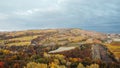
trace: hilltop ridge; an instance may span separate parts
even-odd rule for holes
[[[62,28],[64,29],[49,29],[35,30],[31,30],[19,31],[5,32],[0,32],[0,43],[3,43],[3,41],[5,45],[13,45],[17,42],[16,46],[17,45],[19,45],[23,43],[21,42],[25,42],[22,44],[26,45],[30,45],[31,41],[36,38],[47,34],[48,35],[52,34],[52,35],[56,36],[60,35],[61,37],[61,35],[68,36],[69,34],[69,37],[81,36],[82,37],[88,37],[88,36],[96,38],[101,38],[101,39],[106,37],[106,35],[101,33],[89,31],[79,29],[75,28],[77,29],[73,28],[75,29],[70,28],[72,29]]]

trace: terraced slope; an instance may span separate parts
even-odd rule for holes
[[[0,33],[0,43],[1,45],[14,46],[27,46],[31,44],[31,41],[39,36],[41,36],[47,33],[56,32],[56,30],[30,30],[26,31],[20,31],[10,32],[6,32]]]

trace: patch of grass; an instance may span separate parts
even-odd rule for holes
[[[14,45],[17,46],[30,45],[32,39],[36,38],[41,35],[35,35],[33,36],[27,36],[16,38],[9,39],[5,40],[0,40],[0,43],[4,43],[4,41],[16,41],[16,40],[20,42],[16,42],[8,43],[6,45],[10,46]]]
[[[118,57],[120,57],[120,52],[114,52],[114,55]]]
[[[31,42],[19,42],[15,43],[11,43],[6,45],[9,46],[14,46],[12,45],[17,46],[25,46],[26,45],[27,46],[31,44]]]
[[[111,45],[116,46],[120,46],[120,42],[112,42]]]
[[[118,43],[114,42],[108,45],[107,46],[111,52],[113,52],[114,55],[120,58],[120,43],[116,42]],[[113,45],[113,43],[114,43],[114,44]],[[117,45],[116,46],[116,44],[117,44]]]
[[[77,47],[81,46],[77,43],[70,43],[66,45],[69,47]]]
[[[33,39],[38,37],[40,35],[37,35],[33,36],[26,36],[17,38],[9,39],[7,40],[22,40],[31,41]]]
[[[0,44],[4,44],[4,40],[0,40]]]

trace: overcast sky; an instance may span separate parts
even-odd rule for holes
[[[104,32],[120,33],[120,0],[0,0],[0,31],[6,31],[19,30],[36,29],[40,29],[57,28],[80,28],[89,30],[93,30],[97,31]]]

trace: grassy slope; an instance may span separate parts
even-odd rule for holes
[[[6,41],[20,41],[18,42],[14,42],[6,44],[7,45],[9,46],[14,45],[18,46],[21,45],[30,45],[32,39],[33,39],[39,36],[40,35],[32,35],[30,36],[23,36],[15,38],[10,39],[0,40],[0,44],[1,42],[2,44]],[[12,32],[6,35],[7,36],[15,36],[24,35],[27,31],[18,31],[20,32],[12,33]],[[30,32],[37,33],[41,31],[35,31],[37,30],[33,31],[28,31],[28,34]]]
[[[19,46],[23,45],[21,46],[26,45],[30,45],[32,39],[33,41],[34,38],[38,38],[36,37],[41,36],[41,32],[42,33],[55,32],[57,30],[53,30],[49,29],[50,30],[45,29],[47,30],[30,30],[22,31],[12,32],[8,32],[4,33],[5,37],[13,36],[11,37],[13,38],[9,38],[5,39],[4,38],[0,40],[0,44],[4,44],[5,42],[9,42],[6,44],[5,45],[9,46],[14,45]],[[28,34],[28,35],[27,36],[27,34]]]
[[[113,52],[115,56],[120,57],[120,42],[112,42],[111,44],[107,46],[110,50],[112,52]]]
[[[32,39],[36,38],[38,35],[35,35],[35,36],[24,36],[24,37],[19,37],[19,38],[12,38],[12,39],[0,40],[1,43],[4,43],[4,41],[16,41],[16,40],[19,41],[19,42],[12,42],[12,43],[9,43],[5,45],[11,46],[11,45],[16,45],[17,46],[17,45],[30,45]],[[20,42],[21,41],[21,42]]]

